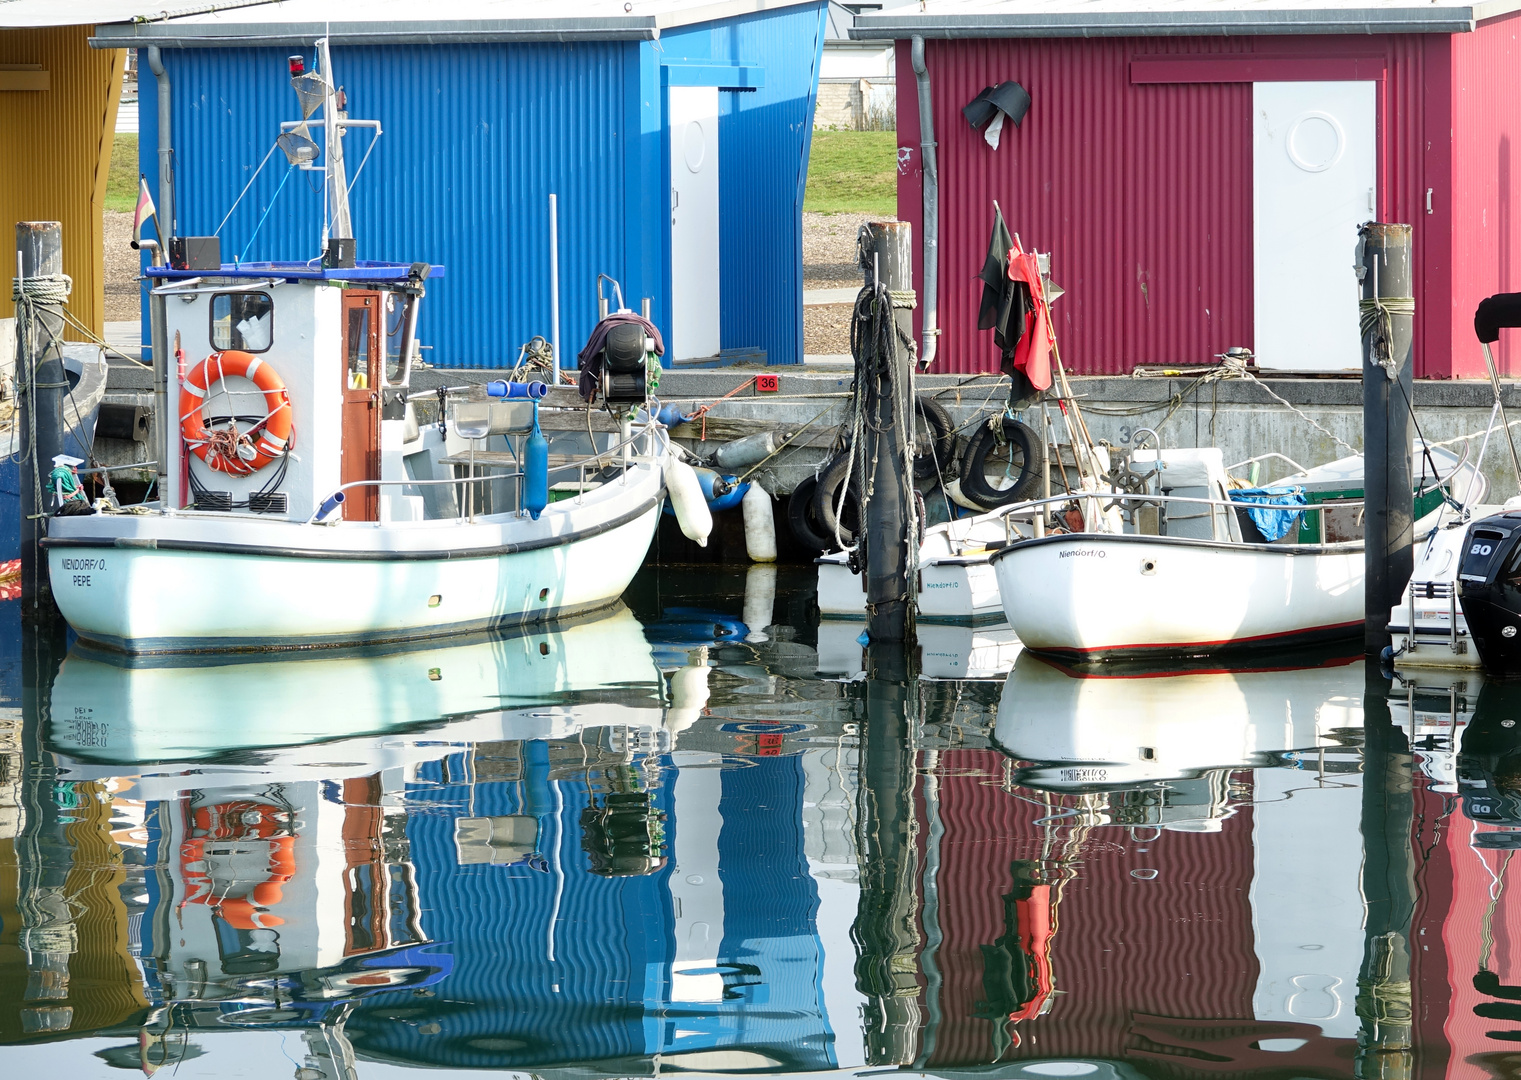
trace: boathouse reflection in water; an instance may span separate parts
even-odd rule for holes
[[[521,635],[371,655],[130,667],[46,640],[26,639],[17,741],[4,756],[0,858],[0,1058],[27,1050],[77,1069],[167,1067],[229,1075],[364,1076],[367,1063],[635,1076],[663,1071],[798,1072],[892,1065],[935,1071],[1075,1060],[1134,1075],[1302,1077],[1508,1075],[1519,1037],[1521,911],[1505,891],[1508,856],[1521,832],[1521,698],[1503,686],[1392,687],[1347,657],[1300,657],[1248,672],[1068,671],[1022,655],[1005,683],[912,678],[904,657],[868,651],[866,679],[819,679],[810,632],[779,625],[753,635],[729,613],[687,599]],[[256,715],[229,727],[227,715],[258,686]]]

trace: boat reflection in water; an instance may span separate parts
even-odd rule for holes
[[[993,732],[993,742],[1012,759],[1008,785],[1027,804],[1030,835],[1041,839],[1040,859],[1013,862],[1014,903],[1047,904],[1024,934],[1046,983],[1089,998],[1026,1028],[1057,1044],[1080,1044],[1082,1022],[1107,1003],[1129,1017],[1117,1052],[1156,1063],[1204,1053],[1235,1070],[1272,1066],[1305,1071],[1299,1075],[1333,1075],[1348,1068],[1359,1028],[1355,1002],[1364,950],[1360,826],[1364,672],[1360,657],[1287,655],[1253,670],[1162,668],[1110,664],[1077,671],[1023,652],[1004,687]],[[1013,1035],[1030,1010],[1008,1013]],[[1148,975],[1136,961],[1147,954],[1158,967]],[[1131,979],[1151,983],[1144,994],[1126,988]],[[1021,883],[1035,876],[1047,884],[1031,889]]]
[[[210,1053],[227,1063],[270,1052],[259,1040],[284,1033],[305,1040],[304,1077],[350,1077],[359,1060],[497,1069],[607,1061],[609,1070],[642,1072],[656,1055],[669,1067],[833,1069],[838,1063],[829,1010],[853,1017],[848,928],[857,903],[839,744],[804,745],[811,722],[734,723],[707,713],[709,656],[733,641],[726,620],[696,611],[652,633],[626,611],[519,635],[384,654],[355,652],[270,661],[249,657],[178,666],[131,664],[76,648],[61,664],[49,693],[51,774],[31,799],[50,808],[20,829],[34,853],[19,859],[27,950],[10,996],[5,1040],[113,1033],[134,1038],[102,1053],[115,1064],[158,1068]],[[105,896],[84,918],[47,883],[114,861],[116,908]],[[119,973],[103,983],[81,983],[82,925],[92,919],[115,928],[103,951]],[[106,1013],[87,1006],[108,988],[123,1001]],[[80,845],[81,814],[93,823],[96,846]],[[744,665],[726,664],[726,684],[741,684]],[[839,944],[825,957],[820,926]]]
[[[898,1067],[915,1075],[1263,1080],[1512,1076],[1521,1019],[1521,908],[1510,900],[1509,857],[1521,843],[1521,691],[1487,684],[1392,686],[1348,656],[1284,655],[1250,669],[1064,668],[986,639],[1007,680],[932,677],[901,651],[812,638],[791,596],[747,586],[744,608],[688,587],[671,597],[648,581],[633,610],[516,635],[407,649],[140,667],[75,648],[54,670],[33,648],[19,743],[0,758],[0,1054],[85,1076],[110,1066],[197,1075],[354,1079],[406,1069],[494,1069],[572,1080],[678,1073],[785,1074]]]

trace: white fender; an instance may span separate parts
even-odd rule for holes
[[[709,680],[711,669],[708,665],[708,649],[704,647],[692,652],[689,665],[675,670],[670,674],[670,704],[666,712],[665,726],[675,736],[690,727],[702,714],[708,703],[710,695]]]
[[[949,481],[945,486],[945,492],[950,501],[966,509],[972,510],[979,514],[988,512],[985,509],[962,494],[959,478]]]
[[[777,558],[777,547],[772,498],[758,481],[752,481],[749,489],[743,497],[742,503],[747,553],[754,563],[774,563]]]
[[[683,534],[705,548],[713,526],[712,516],[695,472],[691,467],[673,455],[667,458],[664,473],[665,482],[674,513]]]
[[[764,642],[769,639],[765,631],[772,623],[776,593],[777,569],[774,564],[752,565],[747,572],[744,597],[743,616],[748,632],[745,640],[754,643]]]

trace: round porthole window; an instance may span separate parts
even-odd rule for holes
[[[1301,115],[1290,124],[1285,140],[1287,154],[1297,167],[1308,172],[1323,172],[1334,166],[1344,153],[1346,141],[1344,130],[1335,117],[1321,111],[1312,111]]]
[[[704,165],[706,150],[706,141],[705,132],[700,121],[692,120],[687,123],[683,135],[683,156],[688,169],[693,173],[699,173]]]

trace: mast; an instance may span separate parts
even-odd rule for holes
[[[342,122],[348,120],[342,97],[333,77],[328,39],[324,37],[317,42],[321,59],[321,74],[325,84],[324,123],[326,162],[326,198],[328,213],[323,245],[324,251],[328,251],[330,239],[353,239],[343,147]]]

